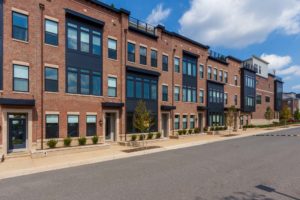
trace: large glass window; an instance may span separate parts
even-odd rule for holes
[[[202,105],[204,102],[204,90],[200,90],[199,95],[199,100]]]
[[[147,48],[146,48],[142,46],[140,46],[140,64],[147,65]]]
[[[144,99],[150,99],[150,80],[146,79],[144,79],[144,84],[142,85],[144,85],[143,90],[144,96],[143,94]]]
[[[97,125],[96,127],[97,121],[97,117],[94,115],[88,115],[86,118],[86,136],[93,136],[97,135]]]
[[[78,48],[78,38],[77,25],[70,23],[68,23],[68,48],[70,49],[77,50]]]
[[[135,94],[136,98],[142,98],[142,78],[136,78],[136,96]]]
[[[197,95],[196,88],[192,87],[183,86],[183,93],[182,98],[183,96],[183,102],[197,102]]]
[[[174,100],[176,101],[180,101],[180,87],[179,86],[175,86],[174,89]]]
[[[24,41],[28,41],[28,16],[26,15],[15,12],[13,12],[12,15],[13,20],[12,37],[15,39]]]
[[[179,115],[175,115],[174,122],[174,129],[176,130],[180,129],[180,116]]]
[[[79,135],[79,116],[75,115],[68,115],[68,120],[67,118],[68,126],[68,137],[78,137]]]
[[[174,59],[174,71],[178,73],[180,72],[180,59],[176,57]]]
[[[59,138],[59,116],[57,115],[46,115],[46,137],[47,139],[52,138]]]
[[[14,65],[13,66],[13,90],[15,91],[24,92],[28,92],[29,90],[29,70],[28,66]]]
[[[92,77],[92,93],[93,95],[100,96],[101,94],[101,87],[102,89],[101,82],[101,74],[98,72],[93,72]]]
[[[217,77],[217,71],[218,71],[215,67],[214,72],[214,79],[216,82],[218,78]]]
[[[157,81],[148,79],[148,78],[137,77],[132,75],[127,75],[126,92],[126,97],[129,98],[135,98],[149,100],[149,99],[156,100],[157,92]]]
[[[81,94],[85,94],[86,95],[90,94],[90,78],[89,71],[85,70],[81,70],[80,77],[81,85],[80,83],[81,89]]]
[[[111,97],[116,97],[117,95],[117,79],[113,77],[108,77],[108,96]]]
[[[128,57],[128,61],[133,62],[135,62],[135,44],[128,42],[128,47],[127,45],[128,51],[127,49]]]
[[[190,129],[194,129],[195,127],[195,117],[196,116],[192,115],[190,117]]]
[[[162,101],[168,101],[168,86],[166,85],[162,85]]]
[[[58,70],[59,69],[55,68],[46,67],[45,70],[45,91],[56,92],[58,92]]]
[[[157,51],[152,49],[151,52],[151,66],[153,67],[157,67]]]
[[[183,115],[182,122],[182,127],[183,129],[187,129],[187,115]]]
[[[83,27],[79,28],[81,29],[80,34],[80,44],[81,48],[80,48],[82,52],[89,53],[89,52],[90,48],[89,50],[90,45],[89,44],[90,40],[89,36],[90,37],[89,29]]]
[[[205,66],[201,65],[199,67],[199,73],[200,79],[203,79],[204,77],[204,67]]]
[[[78,90],[78,73],[77,69],[73,68],[68,68],[67,77],[67,91],[68,93],[72,93],[74,94],[79,93]]]
[[[162,58],[162,70],[164,71],[168,71],[168,56],[167,55],[163,55]]]
[[[115,59],[116,61],[117,57],[117,41],[113,39],[110,39],[109,37],[108,42],[108,57],[112,59]]]
[[[183,60],[183,74],[193,77],[196,77],[197,75],[197,60],[195,59],[193,59],[189,57],[184,57]]]
[[[45,43],[48,44],[57,46],[58,44],[58,22],[47,19],[45,21]]]
[[[93,50],[92,50],[94,55],[99,55],[100,57],[101,53],[101,33],[96,31],[93,31],[92,39],[93,41],[92,40],[93,47],[92,45]]]
[[[212,79],[212,68],[210,67],[208,67],[207,74],[208,79]]]

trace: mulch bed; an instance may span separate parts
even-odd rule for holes
[[[233,137],[239,135],[237,134],[228,134],[226,135],[221,136],[223,137]]]
[[[140,151],[153,149],[162,148],[159,146],[149,146],[145,147],[141,147],[132,149],[124,150],[122,151],[126,153],[131,153]]]

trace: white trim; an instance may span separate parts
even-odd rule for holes
[[[19,61],[14,60],[11,62],[15,65],[29,66],[28,67],[31,65],[27,62]]]
[[[45,14],[44,19],[52,20],[51,21],[59,22],[59,19],[46,15]]]
[[[169,57],[169,54],[163,52],[162,55]]]
[[[112,39],[117,41],[118,39],[116,37],[108,35],[107,37],[108,39]]]
[[[117,75],[108,74],[107,76],[111,78],[118,78]]]
[[[20,40],[18,39],[12,38],[12,41],[18,42],[22,43],[29,44],[29,41]]]
[[[47,111],[46,110],[45,115],[58,115],[61,113],[58,111]]]
[[[258,89],[256,89],[257,91],[266,92],[266,93],[275,94],[272,92],[268,91],[256,88]]]
[[[127,40],[128,43],[136,44],[136,42],[131,40]]]
[[[29,16],[29,12],[24,10],[13,7],[10,9],[15,12],[17,12],[21,14],[23,14]]]
[[[141,44],[140,42],[139,46],[142,47],[148,48],[148,46],[144,44]]]
[[[67,112],[67,115],[80,115],[80,112]]]
[[[182,86],[178,84],[174,84],[174,86],[180,87]]]
[[[45,63],[44,62],[44,67],[57,68],[59,68],[59,66],[55,64]]]
[[[162,85],[167,86],[169,85],[165,83],[161,83],[163,84]]]
[[[176,58],[181,59],[181,57],[176,55],[173,57]]]
[[[92,116],[97,115],[97,112],[87,112],[86,115],[88,116]]]
[[[158,49],[151,47],[151,50],[158,51]]]

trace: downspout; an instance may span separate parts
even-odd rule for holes
[[[45,6],[44,4],[39,4],[39,6],[41,13],[41,50],[41,60],[40,58],[41,64],[41,75],[40,73],[41,81],[41,92],[40,90],[41,98],[41,148],[43,151],[44,147],[44,143],[43,145],[44,139],[44,19],[43,21]]]
[[[124,29],[125,37],[124,52],[125,52],[124,54],[125,58],[124,59],[125,63],[124,61],[124,67],[123,65],[121,66],[125,68],[126,71],[127,59],[127,47],[126,49],[127,43],[127,30],[129,29]],[[127,131],[126,129],[127,129],[126,125],[127,127],[127,123],[126,122],[125,124],[125,141],[127,141]],[[126,93],[124,95],[125,99],[124,100],[125,105],[125,109],[126,109]],[[124,87],[126,87],[126,72],[124,75],[125,76],[125,80]],[[126,118],[126,114],[127,114],[126,110],[125,111],[125,123],[126,121],[127,120]],[[122,75],[123,77],[123,69],[122,71]]]
[[[174,62],[176,49],[174,48],[173,47],[172,58],[172,62],[171,60],[172,66],[171,64],[172,68],[171,66],[172,70],[172,107],[174,107],[174,91],[175,83],[175,79],[174,75],[175,77],[174,67],[175,63]],[[174,109],[172,109],[171,112],[171,125],[173,134],[174,136]],[[179,64],[180,66],[180,63]]]

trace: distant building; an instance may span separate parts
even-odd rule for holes
[[[300,109],[300,94],[297,94],[293,92],[288,92],[290,93],[283,93],[283,106],[287,106],[290,110],[293,115],[297,109]]]

